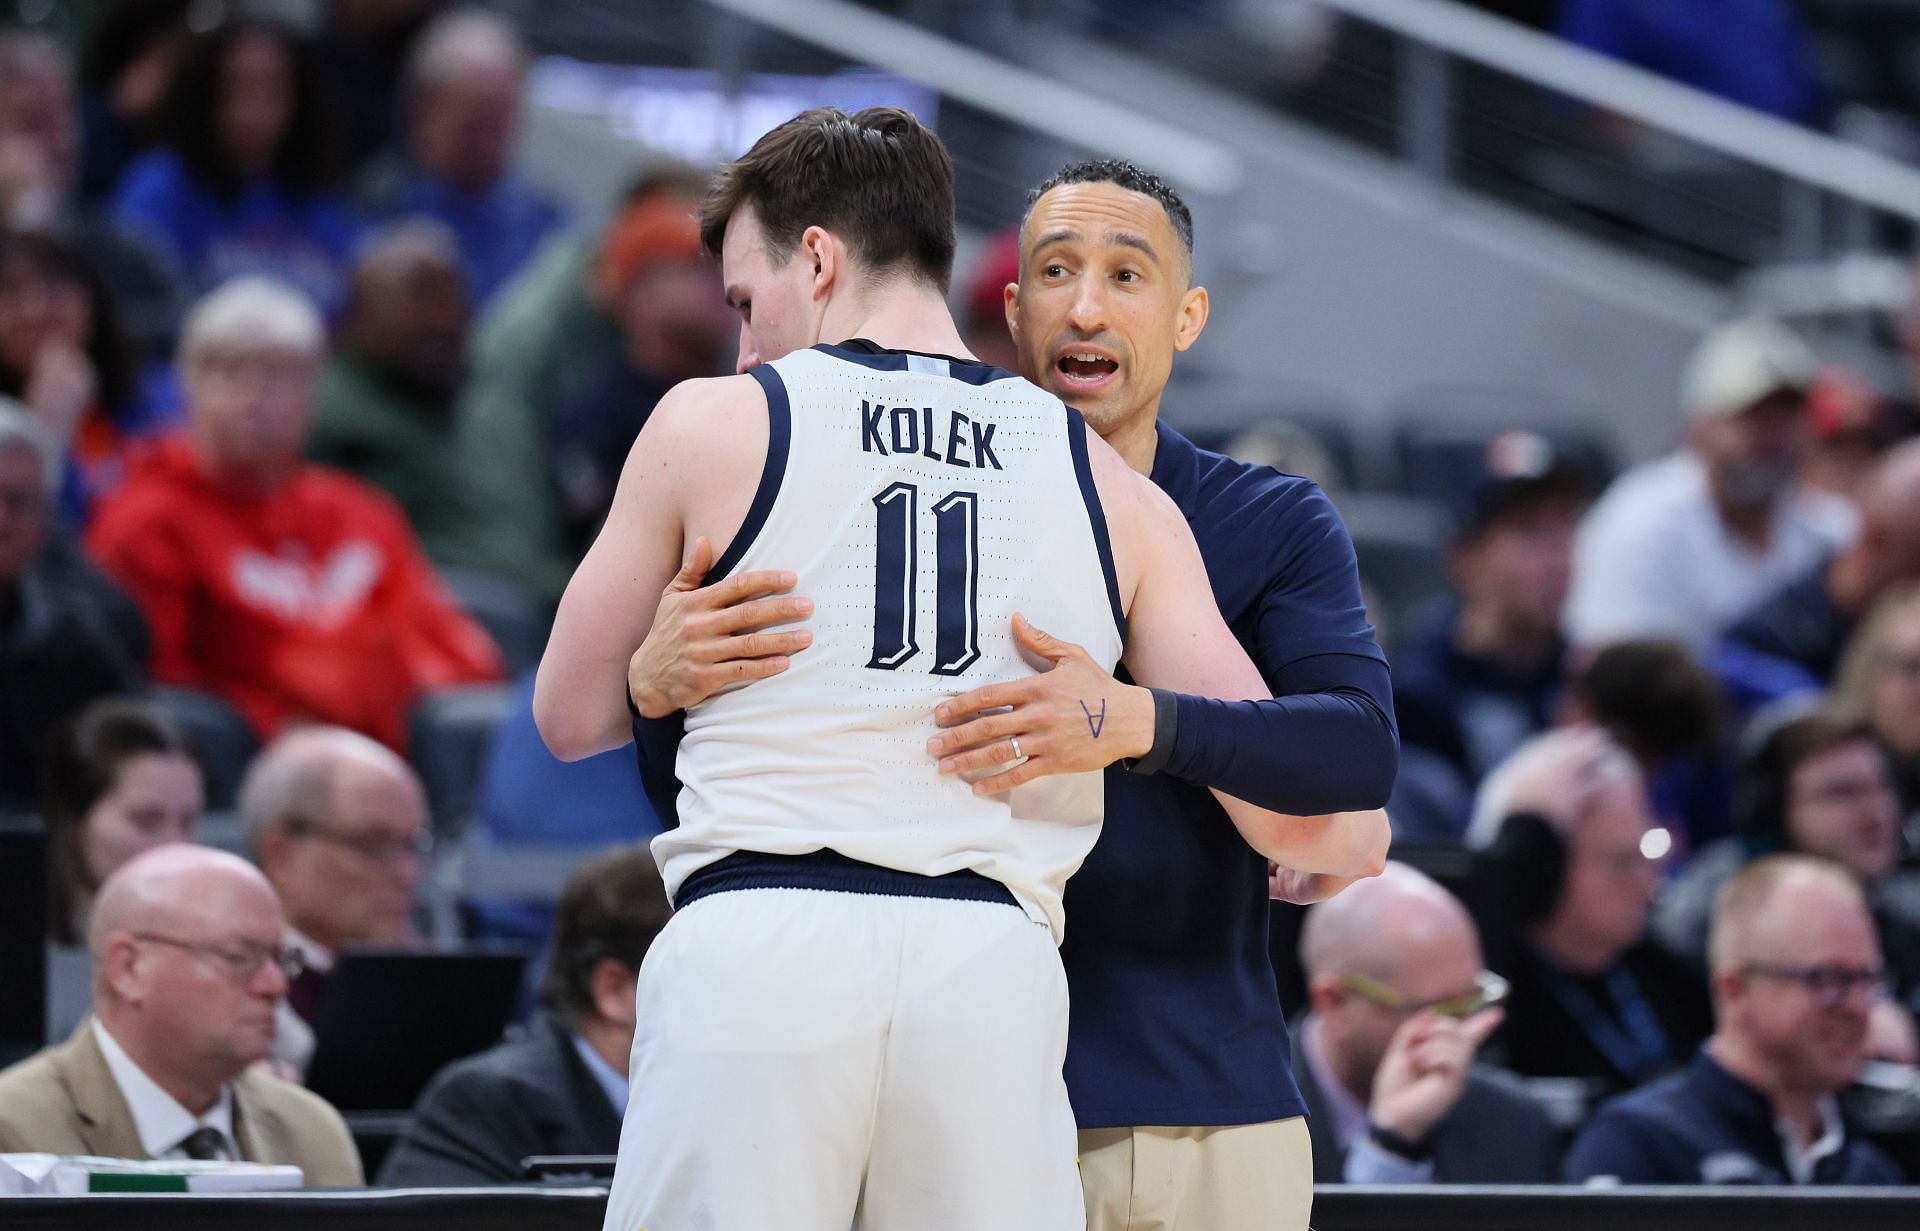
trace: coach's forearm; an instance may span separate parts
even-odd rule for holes
[[[1385,864],[1392,837],[1386,812],[1378,809],[1313,816],[1286,816],[1259,809],[1215,791],[1216,795],[1249,845],[1266,858],[1292,870],[1342,880],[1378,876]]]
[[[1347,677],[1324,690],[1250,701],[1223,701],[1184,695],[1178,698],[1178,734],[1163,772],[1274,811],[1302,816],[1382,808],[1390,795],[1398,763],[1398,739],[1391,713],[1389,682],[1385,665],[1369,659],[1346,657],[1331,674]]]

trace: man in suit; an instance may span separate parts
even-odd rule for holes
[[[140,1159],[225,1159],[299,1166],[311,1186],[354,1186],[363,1183],[361,1163],[341,1116],[317,1096],[271,1076],[259,1066],[274,1041],[275,1012],[296,961],[281,944],[284,922],[278,901],[262,874],[238,857],[197,846],[173,843],[137,856],[107,879],[94,908],[89,942],[95,963],[94,1014],[72,1037],[0,1073],[0,1152],[27,1151]]]
[[[559,903],[543,996],[546,1008],[525,1036],[449,1066],[423,1093],[412,1124],[389,1153],[380,1175],[382,1185],[489,1185],[522,1179],[521,1160],[532,1155],[611,1155],[616,1152],[627,1099],[627,1067],[634,1036],[637,974],[648,948],[671,914],[662,883],[648,849],[642,845],[604,853],[580,868],[570,880]]]
[[[1515,1088],[1510,1077],[1473,1064],[1477,1049],[1500,1021],[1504,984],[1483,969],[1479,938],[1467,911],[1444,888],[1406,864],[1390,863],[1381,877],[1361,882],[1309,911],[1302,931],[1301,956],[1309,981],[1310,1012],[1295,1031],[1294,1074],[1308,1107],[1316,1183],[1552,1183],[1558,1179],[1555,1133],[1543,1110]]]

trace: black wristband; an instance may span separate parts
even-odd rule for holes
[[[1397,1157],[1412,1163],[1422,1163],[1430,1161],[1434,1155],[1431,1140],[1411,1141],[1388,1129],[1369,1122],[1368,1127],[1368,1138],[1379,1148]]]
[[[1140,758],[1120,760],[1121,767],[1129,772],[1146,775],[1159,772],[1171,757],[1178,733],[1178,695],[1162,689],[1150,689],[1154,705],[1154,729],[1152,743],[1148,752]]]

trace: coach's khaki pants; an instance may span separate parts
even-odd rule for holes
[[[1306,1231],[1312,1203],[1312,1161],[1308,1132],[1302,1116],[1254,1125],[1194,1128],[1150,1127],[1083,1130],[1079,1133],[1080,1171],[1086,1204],[1088,1231]]]

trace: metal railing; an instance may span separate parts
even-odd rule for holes
[[[1140,159],[1199,192],[1221,194],[1237,189],[1243,177],[1242,161],[1231,147],[1165,121],[1154,114],[1108,100],[931,31],[844,0],[706,0],[716,8],[753,21],[804,43],[841,54],[857,48],[859,58],[927,84],[948,98],[1015,125],[1106,154]]]

